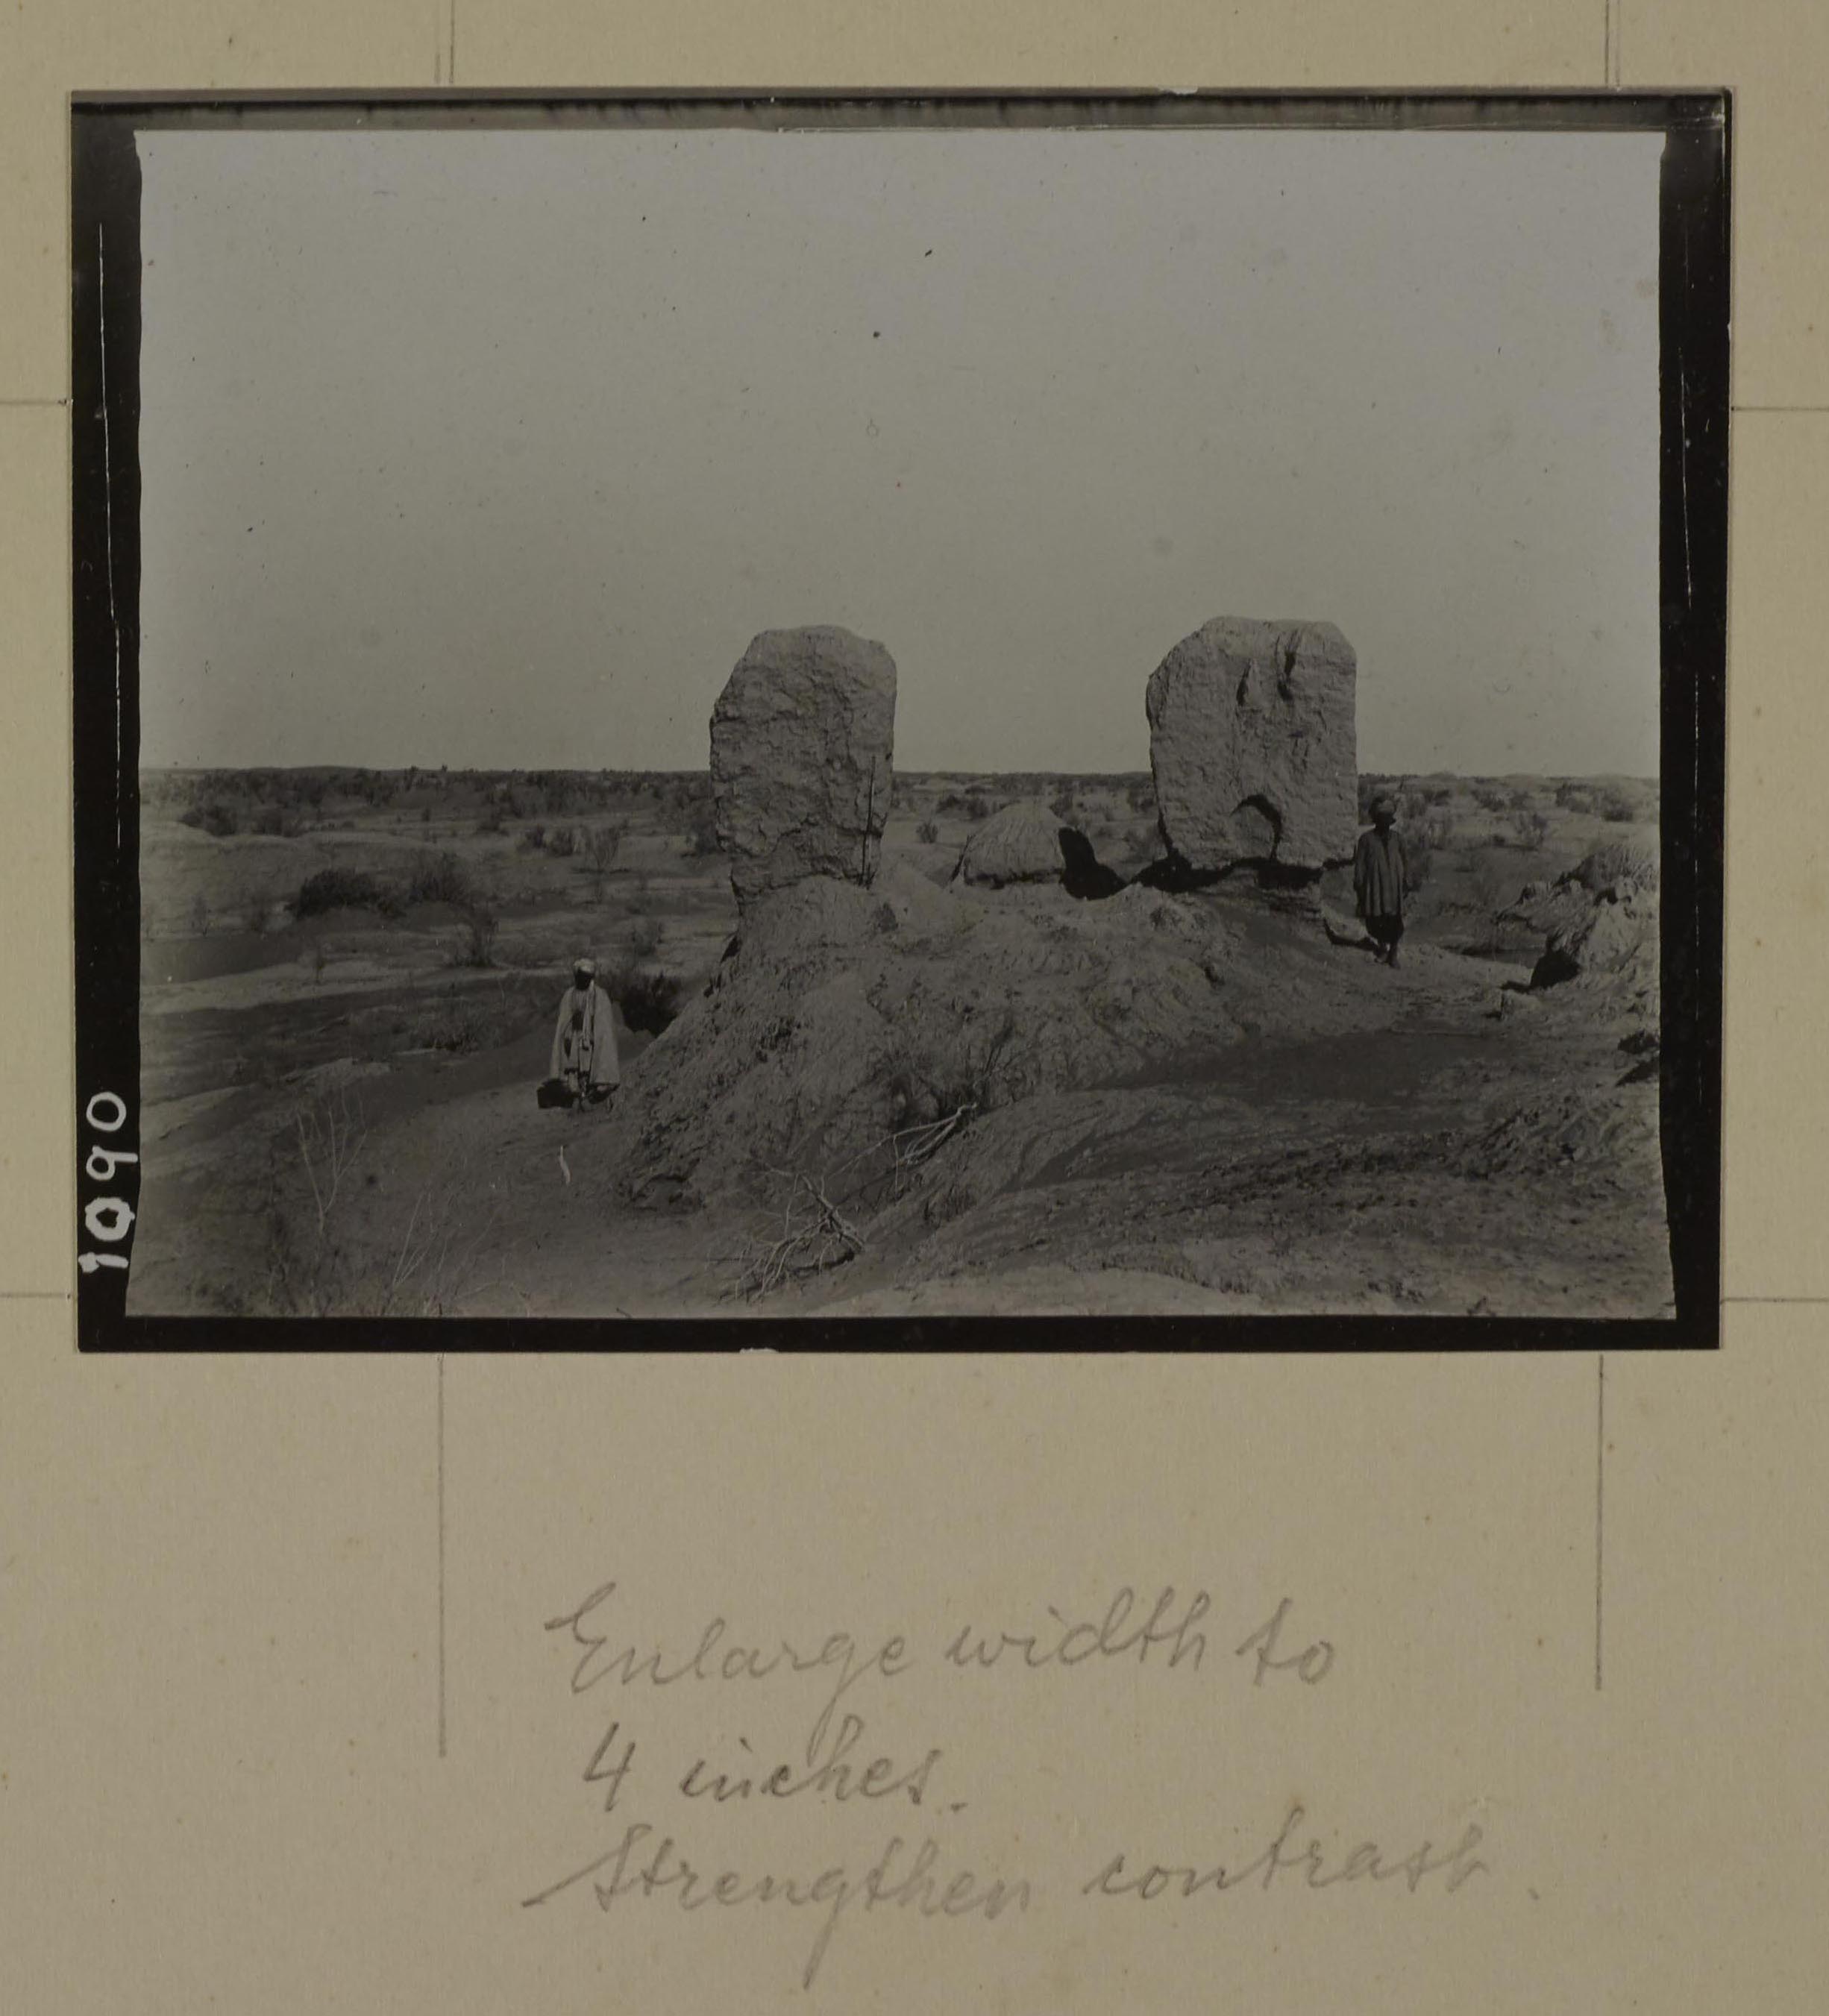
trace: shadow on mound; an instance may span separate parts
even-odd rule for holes
[[[1319,888],[1323,869],[1290,866],[1269,857],[1244,858],[1216,869],[1197,869],[1172,851],[1165,857],[1147,865],[1133,880],[1138,886],[1170,894],[1189,893],[1212,888],[1234,878],[1249,879],[1260,889],[1280,893],[1304,892]]]
[[[1058,836],[1064,864],[1061,876],[1062,884],[1070,895],[1081,900],[1102,900],[1116,895],[1128,886],[1125,879],[1098,859],[1089,840],[1078,830],[1063,825]]]

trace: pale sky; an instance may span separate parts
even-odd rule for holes
[[[898,665],[896,762],[908,769],[1108,770],[1147,768],[1146,680],[1173,644],[1213,615],[1333,620],[1356,647],[1362,769],[1654,774],[1658,711],[1657,218],[1660,135],[915,131],[889,135],[576,131],[143,134],[142,760],[149,766],[321,763],[467,767],[703,768],[712,703],[754,632],[833,622],[884,643]]]

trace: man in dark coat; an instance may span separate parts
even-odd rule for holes
[[[1408,863],[1402,839],[1395,828],[1395,803],[1388,795],[1381,794],[1371,804],[1372,829],[1360,834],[1354,854],[1353,877],[1357,913],[1381,957],[1395,968],[1403,928],[1403,903],[1408,883]]]

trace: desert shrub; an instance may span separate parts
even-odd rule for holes
[[[493,949],[499,927],[495,913],[481,901],[472,898],[460,907],[464,930],[452,963],[464,967],[481,969],[493,965]]]
[[[189,920],[192,930],[199,935],[207,935],[211,924],[211,913],[207,898],[200,891],[194,898],[189,910]]]
[[[1564,880],[1572,880],[1594,895],[1623,884],[1654,889],[1658,884],[1660,865],[1657,846],[1630,840],[1619,840],[1607,842],[1587,856]]]
[[[637,959],[651,959],[658,951],[664,936],[664,925],[660,919],[645,917],[637,921],[630,930],[628,942],[631,953]]]
[[[1507,795],[1503,789],[1491,785],[1479,784],[1474,786],[1471,794],[1476,805],[1484,810],[1493,812],[1502,812],[1508,808]]]
[[[1154,800],[1154,788],[1152,779],[1143,778],[1132,780],[1126,789],[1126,801],[1129,810],[1134,813],[1148,812],[1153,805]],[[1361,780],[1362,794],[1364,789],[1364,783]]]
[[[1472,888],[1480,906],[1496,911],[1508,907],[1515,899],[1519,887],[1516,869],[1508,869],[1503,862],[1489,857],[1475,857],[1471,864]]]
[[[526,999],[489,988],[480,992],[452,991],[427,1007],[411,1031],[411,1040],[419,1046],[436,1049],[461,1055],[498,1046],[515,1039],[529,1023],[529,1008]]]
[[[485,1019],[481,1003],[452,999],[429,1012],[414,1031],[416,1045],[460,1055],[467,1054],[484,1046],[485,1036]]]
[[[923,821],[917,826],[916,837],[924,844],[934,844],[939,841],[939,830],[935,822],[930,819]]]
[[[535,823],[527,829],[521,837],[520,845],[527,851],[541,851],[546,846],[546,831],[543,824]]]
[[[982,793],[973,790],[964,800],[963,809],[968,819],[975,823],[985,820],[989,815],[991,808]]]
[[[1593,794],[1586,788],[1573,783],[1565,782],[1557,786],[1554,795],[1554,802],[1558,809],[1578,813],[1589,812],[1593,810]]]
[[[603,824],[589,829],[585,836],[585,851],[592,871],[600,877],[607,873],[617,858],[626,830],[623,824]]]
[[[631,915],[644,916],[651,910],[653,901],[650,878],[645,871],[638,873],[634,879],[634,884],[628,899],[628,905]]]
[[[504,817],[499,808],[491,808],[477,823],[475,831],[479,835],[499,835],[504,830]]]
[[[553,856],[563,859],[572,857],[576,850],[575,830],[570,826],[562,826],[554,829],[547,841],[547,850]]]
[[[188,808],[180,816],[180,823],[218,837],[230,837],[239,831],[239,822],[233,808],[221,801],[213,800]]]
[[[1452,845],[1455,833],[1455,825],[1451,817],[1439,812],[1432,812],[1424,818],[1412,837],[1412,844],[1419,840],[1423,846],[1431,852],[1438,852]]]
[[[1432,783],[1424,787],[1422,794],[1426,803],[1431,806],[1439,806],[1448,803],[1453,797],[1453,787],[1446,783]]]
[[[421,824],[430,824],[431,815],[431,808],[428,805],[422,808],[420,817]]]
[[[1419,826],[1428,815],[1428,802],[1420,792],[1411,790],[1402,794],[1397,801],[1398,818],[1407,826]]]
[[[1637,817],[1637,810],[1632,800],[1624,794],[1616,790],[1608,790],[1597,795],[1593,808],[1604,822],[1615,823],[1631,823]]]
[[[339,908],[377,908],[385,892],[375,877],[366,872],[330,866],[315,873],[302,883],[293,904],[294,916],[301,920]]]
[[[413,866],[408,884],[407,897],[411,903],[444,902],[460,905],[470,901],[473,892],[468,874],[459,859],[448,851],[425,856]]]
[[[718,836],[715,816],[708,809],[695,811],[689,819],[686,839],[684,851],[690,858],[706,858],[715,855],[718,850]]]
[[[988,1110],[1001,1102],[1003,1078],[1014,1033],[1014,1016],[1006,1012],[996,1028],[982,1033],[963,1024],[934,1032],[906,1025],[893,1026],[879,1062],[877,1078],[886,1096],[892,1126],[929,1128],[952,1115]]]
[[[286,832],[286,823],[283,809],[276,805],[259,807],[253,815],[248,830],[254,833],[269,837],[280,837]]]
[[[1551,823],[1546,814],[1534,810],[1520,810],[1513,814],[1511,829],[1515,844],[1525,851],[1535,851],[1541,849],[1548,840]]]
[[[1073,823],[1078,809],[1073,788],[1068,787],[1062,790],[1050,802],[1050,808],[1057,818],[1066,823]]]
[[[948,792],[940,797],[936,804],[936,810],[942,812],[957,812],[963,809],[965,801],[958,793]]]
[[[677,1018],[685,995],[685,983],[682,977],[663,970],[629,970],[613,975],[608,991],[621,1011],[624,1023],[629,1030],[659,1035]]]

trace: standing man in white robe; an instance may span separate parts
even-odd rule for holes
[[[597,1103],[609,1097],[620,1083],[620,1067],[612,1003],[607,993],[596,984],[595,962],[585,957],[575,962],[572,985],[562,996],[551,1057],[549,1077],[563,1082],[577,1103]]]

